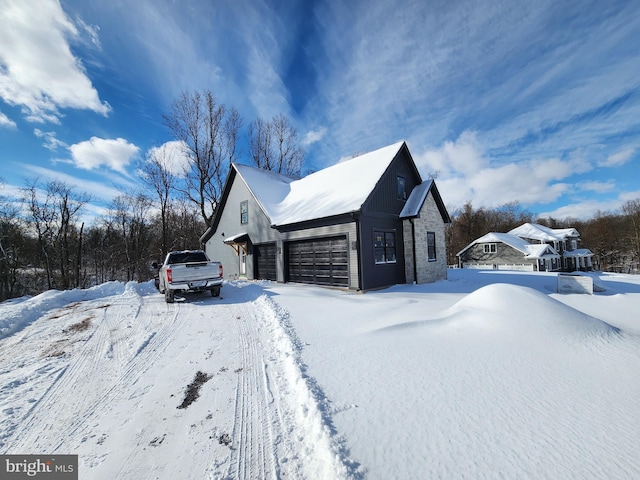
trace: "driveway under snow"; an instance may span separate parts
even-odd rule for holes
[[[0,453],[79,454],[80,478],[112,479],[181,478],[536,478],[640,478],[640,408],[640,375],[637,368],[640,357],[640,278],[621,275],[593,275],[600,292],[594,295],[557,295],[555,275],[545,273],[449,271],[449,280],[421,286],[408,285],[362,294],[309,286],[237,282],[225,285],[220,299],[197,294],[169,306],[151,285],[110,283],[82,291],[56,292],[0,304]]]
[[[285,330],[278,308],[257,285],[226,286],[222,300],[197,295],[169,306],[150,285],[108,283],[83,292],[50,292],[28,300],[1,305],[5,331],[23,328],[0,342],[0,453],[79,454],[81,478],[103,479],[287,478],[345,478],[350,471],[301,372],[298,350]],[[32,322],[21,321],[29,316]]]

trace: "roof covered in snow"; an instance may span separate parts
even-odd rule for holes
[[[419,185],[415,186],[410,194],[408,199],[400,214],[400,218],[414,217],[418,216],[424,202],[433,184],[433,180],[429,180]]]
[[[516,235],[522,238],[533,239],[545,242],[552,241],[563,241],[570,237],[579,237],[579,233],[575,228],[555,229],[538,224],[532,223],[526,223],[507,232],[510,234]]]
[[[522,238],[512,234],[508,233],[490,232],[471,243],[458,253],[456,255],[460,255],[465,251],[474,245],[488,243],[503,243],[523,253],[526,258],[541,258],[544,256],[554,256],[559,257],[558,253],[550,246],[546,244],[531,244]]]
[[[233,164],[238,173],[253,193],[256,199],[274,226],[286,225],[358,211],[371,193],[382,176],[405,143],[402,141],[375,151],[346,160],[297,180],[275,173],[243,165]]]
[[[588,249],[578,249],[569,251],[565,251],[564,254],[565,257],[592,257],[593,253]]]

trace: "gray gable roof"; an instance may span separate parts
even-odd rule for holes
[[[490,232],[472,242],[455,255],[459,256],[476,244],[493,243],[503,243],[523,253],[526,258],[541,258],[548,256],[560,258],[560,256],[553,247],[547,244],[531,244],[525,240],[517,236],[509,233]]]

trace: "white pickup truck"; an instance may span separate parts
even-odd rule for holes
[[[159,266],[158,279],[159,292],[164,294],[166,303],[173,303],[176,291],[183,292],[201,292],[209,289],[212,296],[219,296],[223,280],[223,268],[220,262],[210,261],[205,252],[201,250],[170,251],[163,264]]]

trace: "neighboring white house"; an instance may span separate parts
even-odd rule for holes
[[[581,240],[579,232],[574,228],[556,229],[533,223],[526,223],[516,228],[512,229],[509,233],[524,239],[533,244],[548,244],[553,246],[562,259],[562,263],[561,270],[567,271],[580,270],[591,270],[593,267],[592,261],[593,253],[588,249],[578,247]]]
[[[557,271],[592,270],[592,253],[589,249],[577,248],[581,237],[575,228],[555,229],[532,223],[526,223],[505,233],[491,232],[473,241],[457,254],[460,268],[501,269],[540,271]]]

